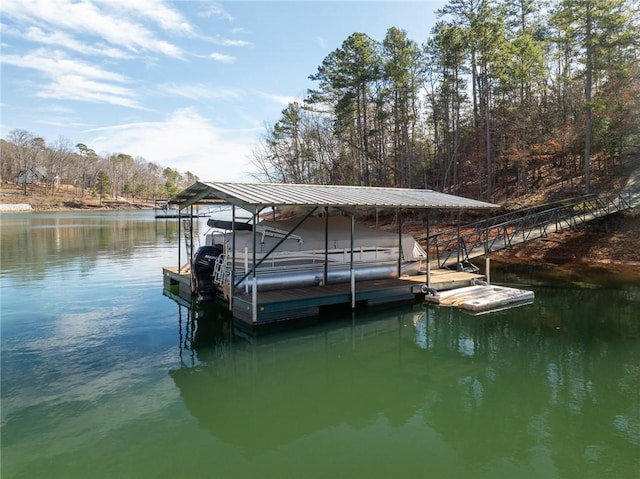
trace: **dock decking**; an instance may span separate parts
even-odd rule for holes
[[[431,288],[436,294],[424,294],[423,287],[427,282],[426,274],[377,280],[361,281],[356,283],[355,299],[356,307],[361,308],[390,303],[410,302],[420,298],[429,303],[460,308],[475,314],[481,314],[533,303],[535,294],[531,291],[495,285],[474,285],[474,281],[483,279],[484,275],[441,269],[431,271]],[[333,308],[349,308],[351,304],[351,291],[349,283],[338,283],[327,285],[266,291],[258,291],[256,307],[256,322],[253,321],[252,294],[237,294],[232,300],[232,313],[234,317],[248,324],[253,325],[320,315],[323,311]],[[163,271],[165,286],[177,285],[180,296],[188,299],[192,298],[191,274],[187,268],[165,267]]]
[[[534,299],[534,293],[531,291],[501,286],[491,285],[474,285],[471,286],[440,292],[435,295],[425,295],[425,301],[445,306],[452,306],[477,313],[489,312],[512,307],[518,305],[530,304]]]
[[[325,309],[333,307],[350,306],[351,302],[350,283],[339,283],[319,286],[269,291],[257,291],[257,321],[252,323],[252,294],[237,294],[233,299],[233,316],[249,324],[258,324],[308,316],[315,316]],[[407,277],[356,282],[355,300],[358,307],[372,306],[386,303],[414,301],[425,296],[421,288],[427,281],[426,275],[407,276]],[[431,286],[439,291],[471,285],[473,280],[484,278],[479,274],[446,270],[433,270],[431,274]],[[192,297],[191,275],[187,268],[181,268],[179,273],[177,267],[164,267],[163,272],[165,286],[178,284],[180,295],[188,298]]]
[[[257,323],[270,322],[320,314],[325,307],[349,307],[351,303],[350,283],[340,283],[320,286],[271,291],[258,292],[257,301]],[[386,279],[382,280],[361,281],[356,284],[355,298],[357,307],[394,302],[413,301],[415,297],[414,288],[416,283],[399,279]],[[233,317],[252,323],[252,299],[250,293],[234,296],[233,303]]]

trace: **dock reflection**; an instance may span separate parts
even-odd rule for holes
[[[515,457],[527,458],[535,450],[541,451],[561,469],[595,467],[583,458],[584,448],[597,441],[599,457],[635,457],[629,452],[640,447],[639,420],[640,400],[640,354],[637,349],[640,333],[637,323],[619,318],[608,324],[568,319],[554,301],[567,301],[565,297],[550,298],[549,302],[483,317],[468,316],[454,309],[418,305],[355,317],[338,318],[330,322],[266,335],[243,335],[218,311],[198,312],[184,334],[182,354],[188,353],[182,367],[170,372],[188,410],[209,433],[253,456],[290,444],[346,430],[371,430],[372,434],[393,434],[418,421],[431,439],[445,442],[466,464],[484,464]],[[639,465],[619,459],[617,468],[623,475]],[[588,303],[592,290],[582,298]]]

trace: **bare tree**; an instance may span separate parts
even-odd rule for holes
[[[36,168],[38,157],[45,148],[45,143],[44,139],[24,130],[16,129],[9,132],[9,139],[14,145],[14,162],[17,167],[17,174],[19,177],[22,173],[23,194],[27,195],[27,171],[31,168]]]

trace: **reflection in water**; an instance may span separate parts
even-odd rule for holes
[[[10,214],[1,215],[1,229],[0,256],[2,260],[2,274],[24,279],[45,275],[49,269],[56,267],[75,267],[71,261],[81,261],[84,269],[93,268],[98,258],[105,255],[114,258],[132,258],[138,249],[157,244],[159,238],[164,238],[166,243],[178,245],[178,221],[154,221],[153,211],[140,211],[139,213],[124,212],[120,215],[116,212],[73,212]]]
[[[510,463],[529,471],[536,463],[567,477],[634,477],[640,469],[640,325],[633,312],[637,306],[625,301],[623,292],[568,289],[557,292],[551,288],[538,295],[537,305],[481,317],[470,316],[453,309],[417,306],[394,313],[339,321],[300,330],[240,339],[218,313],[196,312],[185,346],[194,356],[180,368],[170,372],[190,413],[214,436],[241,447],[247,455],[254,456],[340,428],[367,429],[384,417],[389,435],[417,419],[451,449],[458,462],[473,471]]]
[[[590,288],[567,287],[566,281],[533,282],[523,273],[505,280],[535,284],[536,304],[476,318],[452,309],[416,306],[340,318],[302,328],[263,328],[254,334],[241,334],[216,306],[177,305],[162,294],[161,266],[176,264],[177,222],[154,221],[150,212],[1,215],[1,389],[2,477],[313,477],[599,477],[640,478],[640,330],[637,282],[609,289],[583,278]]]

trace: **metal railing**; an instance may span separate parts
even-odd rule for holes
[[[632,208],[638,199],[631,191],[624,191],[616,196],[603,196],[589,195],[544,205],[518,210],[436,233],[421,239],[426,241],[431,257],[436,261],[439,268],[458,267],[473,258],[489,252],[501,250],[536,238],[545,237],[551,232],[560,232],[566,229],[577,227],[591,220]]]

